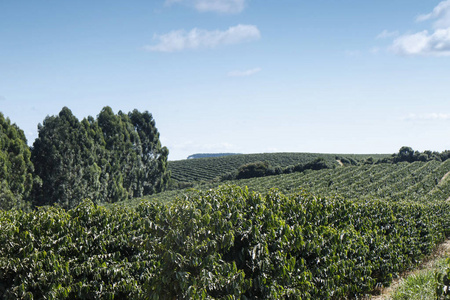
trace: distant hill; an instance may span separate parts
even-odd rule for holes
[[[427,162],[417,161],[413,163],[402,162],[398,163],[362,164],[356,166],[338,167],[334,169],[325,169],[317,171],[303,172],[229,181],[224,183],[250,188],[248,189],[263,193],[272,188],[276,188],[284,194],[296,193],[303,189],[318,195],[329,196],[341,195],[347,199],[352,199],[356,201],[367,199],[385,199],[391,201],[397,201],[401,199],[426,203],[432,199],[447,199],[450,194],[450,176],[445,175],[450,172],[450,158],[443,163],[435,160]],[[158,202],[171,202],[178,198],[183,198],[196,191],[187,189],[165,191],[145,198]],[[196,190],[205,190],[214,189],[225,182],[206,182],[195,185]],[[124,202],[133,205],[140,203],[140,197]],[[373,155],[373,157],[382,157],[382,155]]]
[[[375,159],[386,157],[390,155],[370,154],[363,155],[361,154],[330,154],[308,153],[262,153],[258,154],[248,154],[230,155],[218,157],[207,157],[195,159],[189,159],[174,161],[169,161],[168,167],[171,172],[171,178],[175,181],[182,182],[205,181],[212,180],[229,172],[235,171],[241,166],[245,164],[261,161],[265,161],[269,163],[273,166],[285,167],[300,164],[308,163],[320,157],[324,158],[326,161],[338,164],[336,159],[342,159],[346,158],[358,161],[371,157]]]
[[[241,153],[199,153],[197,154],[193,154],[187,157],[187,159],[193,159],[204,158],[219,157],[235,155],[239,155]]]

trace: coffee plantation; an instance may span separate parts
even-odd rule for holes
[[[444,200],[425,203],[379,200],[355,202],[339,197],[321,197],[304,192],[287,196],[274,190],[263,193],[256,193],[234,186],[224,186],[217,189],[197,193],[187,198],[168,203],[143,202],[135,208],[118,206],[110,208],[98,206],[87,200],[75,208],[67,211],[57,207],[41,208],[28,213],[16,210],[0,211],[0,254],[0,296],[4,299],[102,299],[224,299],[228,298],[259,299],[335,299],[359,297],[373,291],[376,287],[388,285],[394,276],[420,262],[449,233],[450,207]]]
[[[335,299],[362,298],[375,294],[403,272],[420,265],[450,234],[450,152],[417,152],[406,146],[394,155],[347,155],[295,153],[259,154],[197,159],[167,163],[168,150],[160,144],[158,131],[150,113],[137,111],[115,114],[106,106],[96,118],[88,117],[80,121],[65,107],[58,116],[47,117],[39,128],[39,137],[29,149],[23,132],[0,113],[0,299]],[[448,268],[435,276],[437,297],[450,298],[450,261]],[[174,178],[170,183],[170,169]]]

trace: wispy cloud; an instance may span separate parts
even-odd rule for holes
[[[450,28],[445,29],[439,29],[431,34],[426,30],[417,33],[404,35],[394,40],[392,45],[390,49],[396,54],[405,55],[442,56],[450,56]]]
[[[434,31],[432,32],[425,30],[419,32],[402,35],[394,39],[389,49],[392,52],[399,55],[418,56],[450,56],[450,0],[440,2],[431,13],[420,15],[416,18],[416,21],[421,22],[434,19],[436,21],[433,23]],[[388,37],[389,32],[383,32],[378,36],[383,36]]]
[[[431,13],[420,15],[416,18],[416,21],[421,22],[434,19],[435,20],[434,25],[433,23],[434,28],[446,28],[450,27],[450,0],[446,0],[441,2],[435,7]]]
[[[223,45],[229,45],[258,40],[261,35],[259,29],[253,25],[244,25],[240,24],[223,31],[217,30],[211,31],[195,28],[189,31],[181,30],[172,31],[166,34],[160,35],[155,35],[153,39],[158,42],[154,45],[143,46],[147,51],[167,52],[173,52],[182,51],[188,49],[195,49],[214,48]]]
[[[408,121],[420,120],[424,121],[443,120],[450,120],[450,114],[440,113],[417,114],[416,114],[412,113],[402,119]]]
[[[231,77],[244,77],[253,75],[263,70],[260,68],[252,68],[254,69],[242,70],[235,70],[228,73],[228,76]]]
[[[399,32],[397,31],[392,31],[384,30],[379,34],[378,34],[376,38],[378,39],[382,39],[391,38],[395,37],[399,35]]]
[[[246,5],[246,0],[166,0],[166,4],[169,5],[176,3],[181,3],[193,7],[200,12],[216,12],[221,13],[232,14],[239,13],[243,11]]]

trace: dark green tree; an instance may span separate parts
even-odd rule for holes
[[[242,179],[249,178],[266,176],[270,167],[269,163],[260,161],[259,162],[249,163],[241,166],[238,170],[236,178],[238,179]]]
[[[135,145],[135,147],[141,147],[141,157],[144,168],[142,171],[142,180],[141,181],[144,194],[151,194],[155,192],[159,192],[167,188],[170,176],[170,172],[168,170],[168,164],[167,160],[168,156],[168,150],[166,147],[162,147],[159,138],[160,136],[155,125],[155,122],[151,114],[147,111],[142,113],[135,109],[131,112],[128,115],[139,138],[140,145]]]
[[[30,159],[31,154],[23,131],[14,124],[11,124],[10,120],[0,113],[0,209],[23,208],[28,207],[28,200],[34,182],[33,175],[33,165]],[[39,181],[36,178],[36,183]]]
[[[35,140],[32,151],[32,160],[35,167],[36,173],[42,180],[42,187],[34,190],[34,205],[45,205],[54,203],[58,203],[64,207],[71,207],[76,205],[84,198],[92,196],[92,189],[95,188],[95,178],[99,175],[88,171],[95,170],[95,158],[92,156],[93,144],[85,128],[66,106],[61,111],[58,116],[51,116],[46,117],[42,125],[38,125],[39,137]]]
[[[402,162],[404,161],[409,162],[413,162],[414,160],[414,156],[415,152],[414,151],[411,147],[404,146],[402,147],[401,147],[398,153],[398,154],[395,155],[394,162]]]
[[[43,180],[43,187],[35,192],[35,205],[42,205],[58,203],[65,207],[72,207],[78,204],[83,198],[89,198],[97,202],[114,202],[127,199],[129,197],[138,197],[163,190],[168,179],[167,162],[168,150],[160,145],[158,132],[154,121],[148,112],[141,113],[136,110],[129,114],[119,113],[115,115],[110,107],[103,108],[97,118],[89,117],[79,122],[69,109],[64,107],[58,116],[47,117],[39,128],[39,136],[34,145],[32,155],[36,170]],[[136,119],[134,124],[132,118]]]

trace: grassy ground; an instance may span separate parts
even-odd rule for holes
[[[446,260],[450,255],[450,240],[446,240],[443,244],[441,244],[428,261],[424,262],[420,267],[415,270],[405,273],[388,288],[384,289],[379,296],[372,297],[372,300],[382,300],[386,299],[399,300],[415,299],[426,300],[435,300],[436,298],[435,286],[436,282],[435,277],[436,272],[441,272],[447,267]]]

